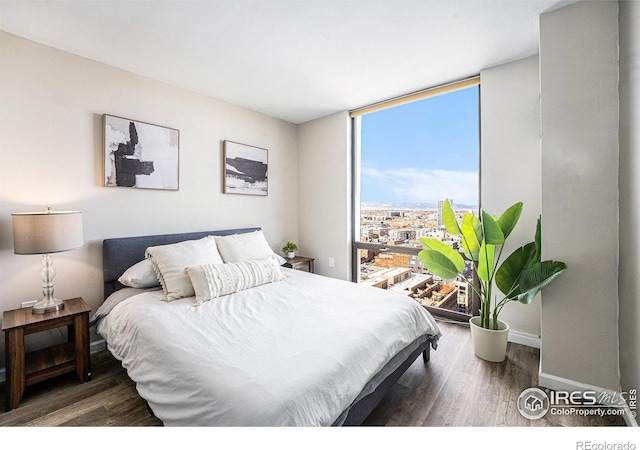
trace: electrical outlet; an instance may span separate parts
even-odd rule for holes
[[[328,265],[332,268],[335,267],[335,262],[334,257],[329,257]]]
[[[27,308],[32,306],[38,301],[34,300],[33,301],[29,301],[23,302],[21,304],[21,308]]]

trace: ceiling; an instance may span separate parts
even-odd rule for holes
[[[538,15],[576,1],[542,0],[187,0],[160,1],[88,0],[28,1],[0,0],[0,28],[6,32],[295,123],[301,123],[336,112],[352,109],[411,92],[476,75],[483,69],[536,54],[538,50]]]

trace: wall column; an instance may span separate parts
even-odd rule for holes
[[[618,2],[582,2],[540,15],[540,63],[542,151],[542,240],[543,258],[567,262],[568,270],[543,292],[541,330],[542,340],[540,385],[559,388],[552,382],[568,382],[614,390],[620,388],[618,344],[618,136]]]

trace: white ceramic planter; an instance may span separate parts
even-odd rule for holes
[[[475,355],[487,361],[494,362],[501,362],[505,360],[509,331],[509,325],[501,321],[498,321],[498,330],[486,329],[479,326],[480,320],[480,316],[474,316],[469,320],[472,340]]]
[[[288,257],[289,259],[293,259],[295,256],[295,252],[291,251],[293,252],[288,252]]]

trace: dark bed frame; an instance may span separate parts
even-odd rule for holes
[[[261,229],[257,227],[249,228],[196,232],[104,239],[103,244],[104,299],[124,286],[117,281],[126,269],[145,258],[145,249],[151,246],[166,245],[188,240],[193,240],[212,235],[228,235],[252,232]],[[421,353],[426,364],[429,360],[431,347],[436,348],[437,337],[429,336],[411,352],[397,368],[372,389],[366,386],[364,392],[373,391],[355,402],[334,424],[342,426],[361,425],[380,402],[399,378],[413,363]]]

